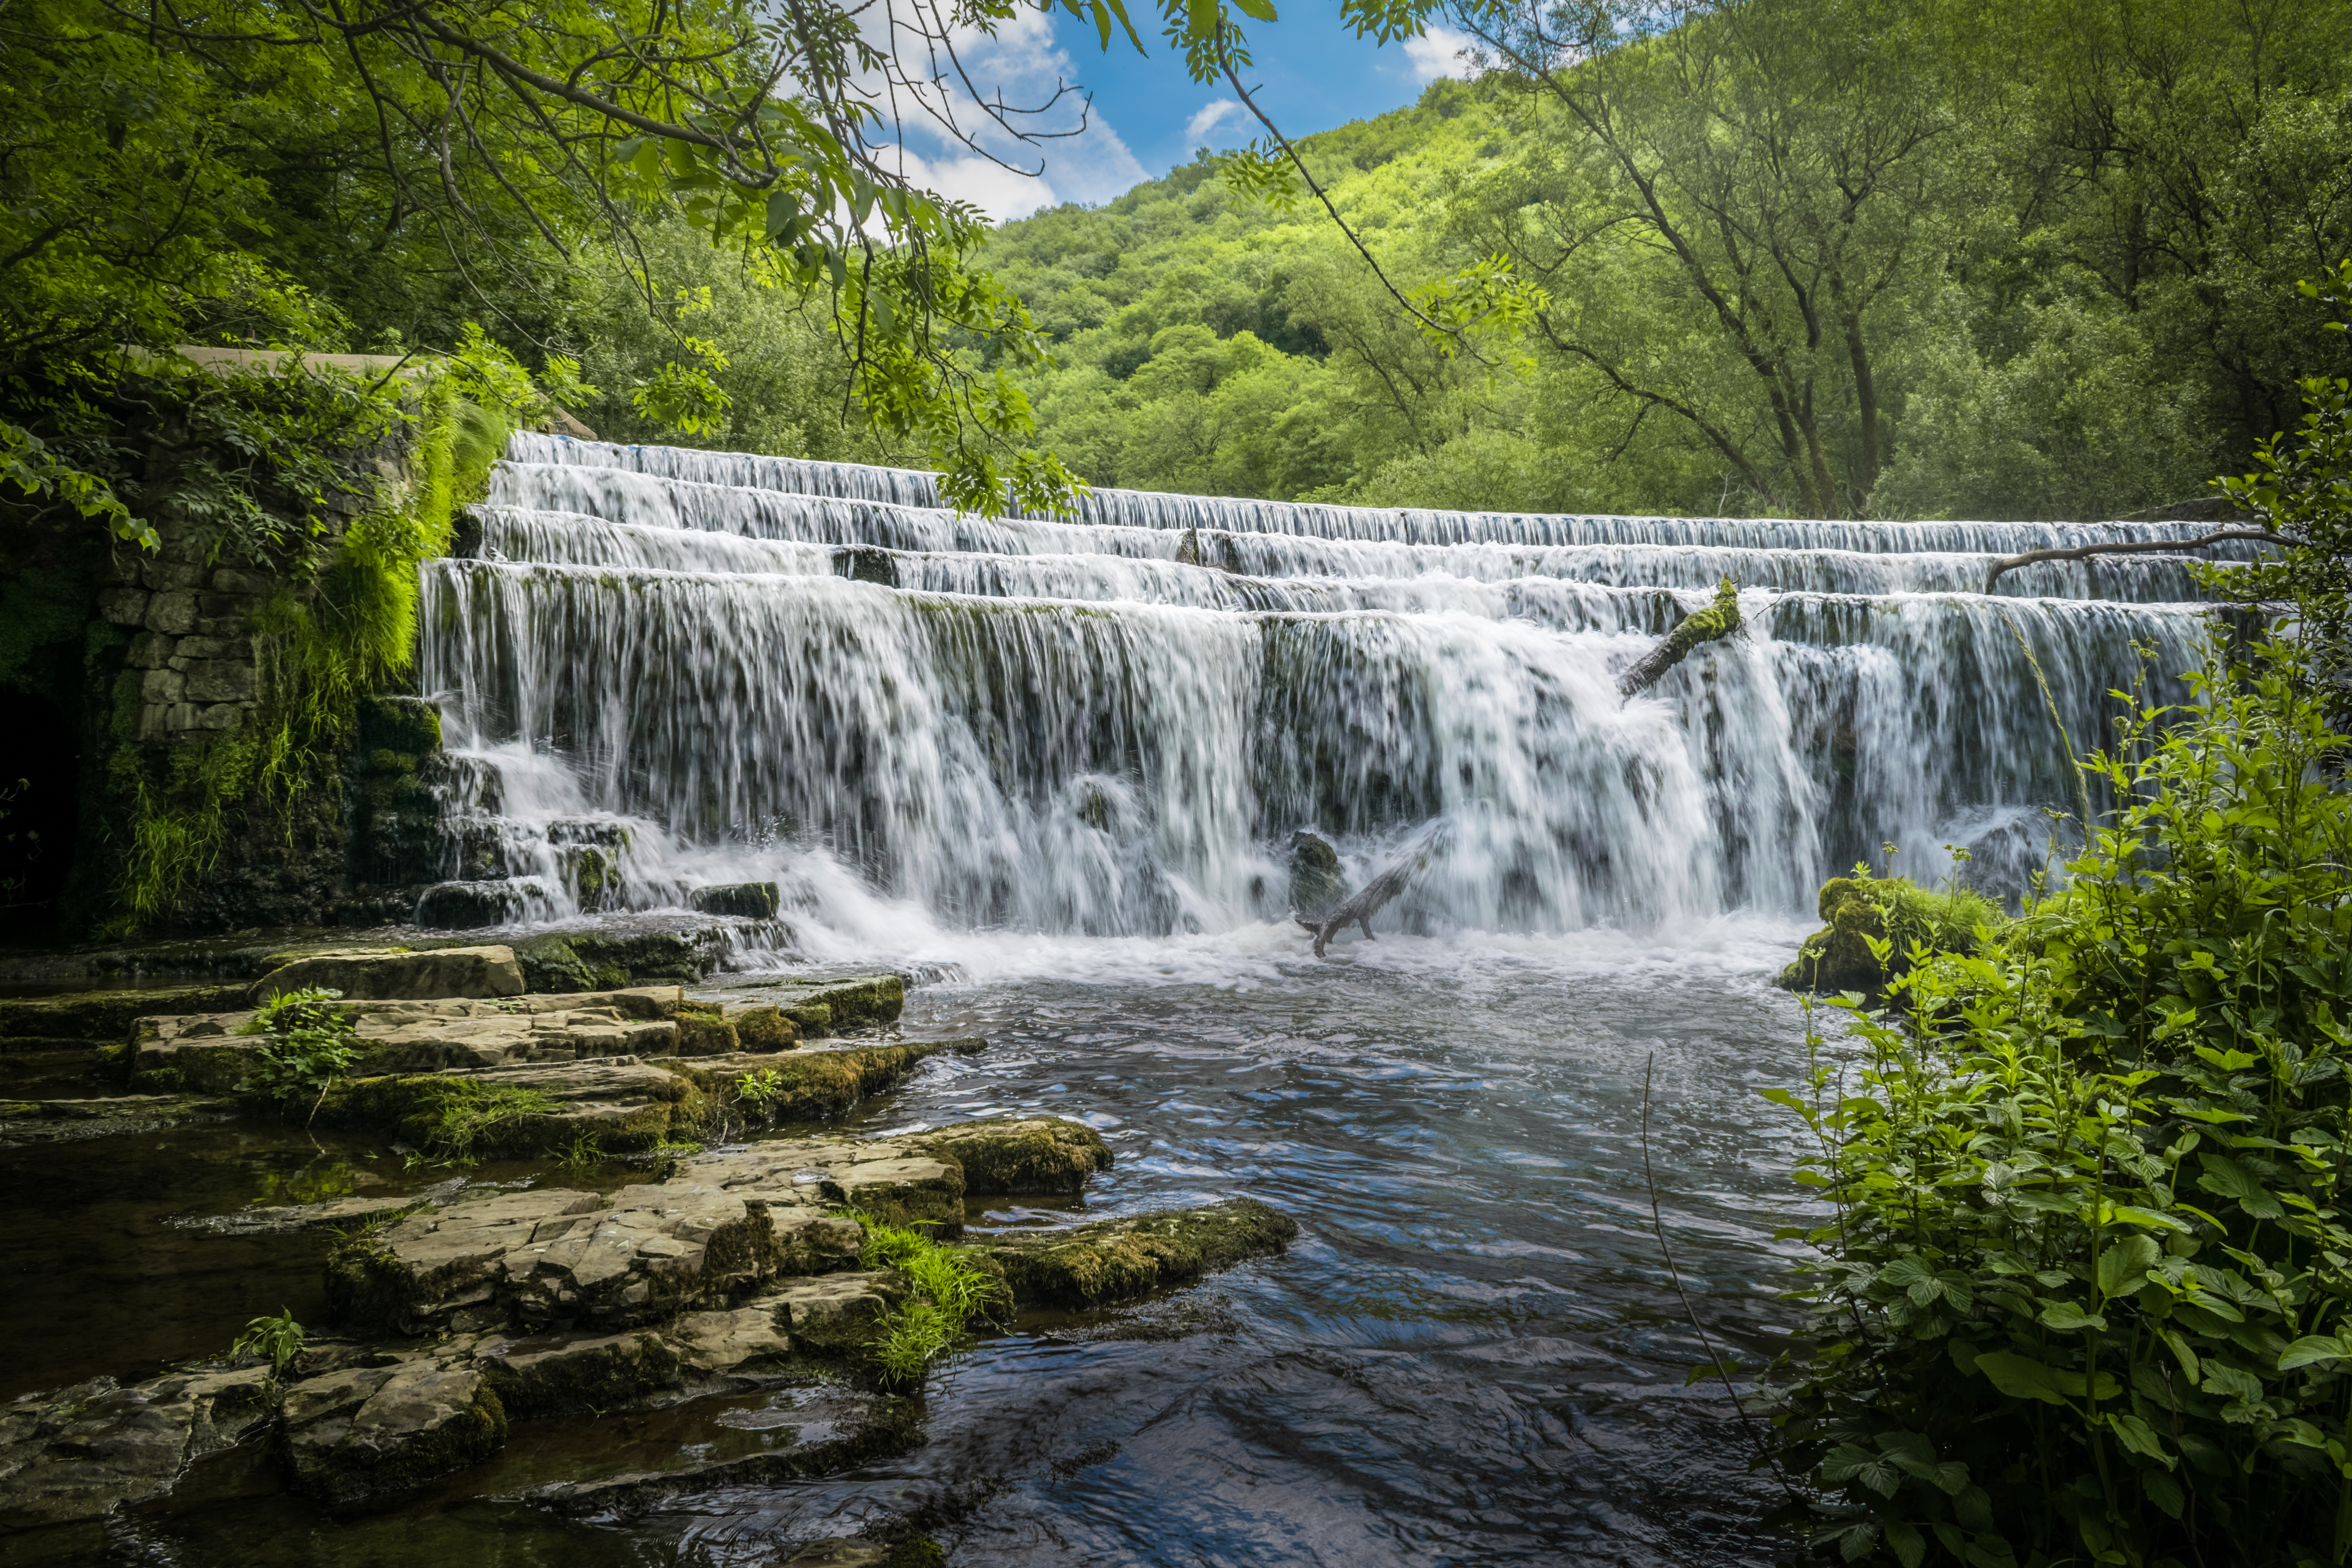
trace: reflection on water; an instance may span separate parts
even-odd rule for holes
[[[1798,1077],[1804,1049],[1795,1005],[1765,984],[1797,933],[1736,919],[1697,931],[1681,947],[1635,944],[1609,935],[1452,944],[1399,936],[1344,944],[1323,964],[1271,927],[1187,942],[962,938],[957,952],[919,955],[961,973],[910,997],[908,1030],[986,1034],[986,1054],[939,1058],[859,1118],[873,1131],[1041,1111],[1088,1121],[1118,1153],[1081,1205],[1089,1218],[1249,1194],[1297,1216],[1304,1231],[1287,1256],[1256,1262],[1129,1315],[1036,1315],[990,1339],[933,1379],[925,1447],[850,1476],[698,1495],[641,1519],[567,1521],[484,1494],[515,1489],[490,1468],[391,1512],[341,1520],[236,1481],[112,1529],[118,1560],[205,1563],[719,1564],[777,1562],[795,1542],[912,1519],[940,1537],[956,1564],[1587,1563],[1764,1563],[1772,1550],[1751,1522],[1771,1504],[1719,1388],[1684,1388],[1685,1368],[1706,1359],[1665,1278],[1641,1173],[1643,1070],[1653,1071],[1650,1141],[1661,1207],[1692,1302],[1718,1344],[1751,1365],[1770,1355],[1788,1312],[1774,1298],[1787,1251],[1769,1233],[1801,1211],[1785,1173],[1796,1151],[1791,1129],[1756,1092]],[[245,1268],[272,1279],[257,1310],[315,1303],[318,1239],[201,1237],[163,1260],[153,1299],[215,1290]],[[240,1152],[219,1165],[173,1164],[155,1150],[102,1211],[152,1236],[161,1183],[233,1168],[251,1196],[310,1178]],[[609,1433],[519,1432],[508,1479],[537,1479],[578,1443],[632,1449],[661,1433],[613,1428]],[[755,1397],[697,1415],[697,1442],[758,1443],[772,1419]],[[1029,1224],[1064,1215],[1027,1203],[993,1212]],[[273,1262],[234,1252],[259,1239],[284,1249]],[[344,1152],[342,1169],[394,1171]]]

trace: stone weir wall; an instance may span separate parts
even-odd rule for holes
[[[260,487],[253,497],[281,537],[260,559],[226,559],[203,479],[223,459],[168,410],[128,424],[116,447],[143,458],[136,510],[162,541],[152,552],[106,538],[100,525],[61,509],[0,508],[0,734],[7,735],[13,799],[0,800],[0,942],[17,945],[139,934],[197,934],[257,927],[368,924],[407,918],[421,886],[445,873],[433,781],[441,763],[438,714],[400,689],[336,693],[333,725],[306,731],[264,778],[289,693],[264,612],[310,607],[358,518],[408,500],[414,431],[403,421],[372,446],[327,454],[343,484],[320,487],[311,503]]]

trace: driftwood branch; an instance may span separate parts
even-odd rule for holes
[[[1403,890],[1410,881],[1450,840],[1450,831],[1443,825],[1326,914],[1319,922],[1298,918],[1297,923],[1315,936],[1313,947],[1316,957],[1324,957],[1328,942],[1350,925],[1358,925],[1367,940],[1374,939],[1369,920]]]
[[[2246,541],[2291,545],[2296,542],[2263,529],[2235,529],[2219,531],[2189,541],[2121,542],[2031,551],[1998,561],[1990,568],[1984,591],[1990,595],[1996,581],[2009,571],[2040,562],[2084,560],[2096,555],[2170,552],[2179,552],[2229,542]]]
[[[1649,688],[1702,643],[1722,639],[1738,631],[1743,624],[1738,602],[1738,588],[1727,578],[1720,581],[1714,602],[1706,608],[1685,616],[1658,645],[1620,676],[1619,686],[1622,696],[1628,697]]]

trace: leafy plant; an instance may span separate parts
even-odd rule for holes
[[[907,1275],[914,1289],[911,1299],[885,1316],[879,1334],[866,1344],[883,1382],[903,1385],[919,1381],[929,1363],[959,1341],[974,1320],[990,1320],[1012,1308],[1011,1295],[1001,1276],[979,1264],[966,1252],[942,1247],[918,1230],[889,1226],[856,1210],[836,1211],[866,1227],[860,1264],[866,1268],[894,1268]]]
[[[544,1091],[516,1085],[490,1084],[453,1078],[446,1083],[428,1135],[433,1149],[451,1163],[472,1163],[482,1148],[496,1146],[502,1132],[521,1121],[557,1114],[561,1104]]]
[[[313,1114],[330,1087],[345,1075],[360,1055],[348,1015],[336,1012],[331,1005],[343,994],[339,991],[313,987],[287,992],[266,1002],[239,1030],[240,1035],[261,1037],[239,1090],[290,1108],[310,1100]]]
[[[2345,1058],[2352,1047],[2352,797],[2327,784],[2322,766],[2347,745],[2275,660],[2234,680],[2204,682],[2204,709],[2134,711],[2095,767],[2122,804],[2055,896],[2032,905],[1984,952],[1937,954],[1918,942],[1886,1014],[1868,1016],[1845,998],[1858,1062],[1818,1058],[1803,1091],[1769,1090],[1818,1140],[1798,1177],[1832,1205],[1830,1222],[1781,1233],[1819,1249],[1797,1293],[1812,1310],[1805,1360],[1783,1365],[1774,1394],[1785,1458],[1837,1500],[1818,1517],[1819,1539],[1850,1560],[1882,1551],[1909,1568],[1926,1562],[2292,1564],[2343,1562],[2352,1547],[2352,1243],[2341,1205],[2348,1153]]]
[[[758,1114],[763,1116],[770,1114],[776,1103],[789,1092],[789,1087],[773,1068],[761,1068],[740,1076],[735,1083],[739,1098]]]
[[[289,1310],[282,1310],[279,1315],[255,1317],[231,1344],[231,1356],[240,1357],[250,1354],[264,1357],[270,1363],[272,1380],[279,1379],[301,1351],[308,1339],[307,1330],[295,1320]]]

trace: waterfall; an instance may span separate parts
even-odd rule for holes
[[[493,889],[514,920],[675,906],[701,883],[778,879],[805,925],[843,900],[888,900],[942,925],[1108,935],[1222,930],[1285,914],[1291,833],[1320,831],[1360,870],[1431,817],[1449,821],[1452,845],[1398,908],[1423,928],[1549,931],[1694,921],[1739,908],[1801,913],[1823,879],[1863,858],[1940,877],[1961,845],[1980,884],[2014,887],[2046,859],[2076,788],[2032,660],[2077,746],[2106,736],[2119,687],[2181,701],[2206,623],[2184,560],[2155,554],[2034,566],[1980,593],[1990,562],[2022,549],[2194,536],[2195,525],[1842,522],[1439,512],[1095,491],[1073,519],[963,517],[939,506],[929,476],[880,468],[520,436],[495,471],[475,555],[427,563],[421,578],[424,688],[442,703],[454,767],[444,807],[456,877]],[[1743,634],[1699,652],[1644,697],[1621,700],[1614,675],[1727,576],[1742,584]]]

